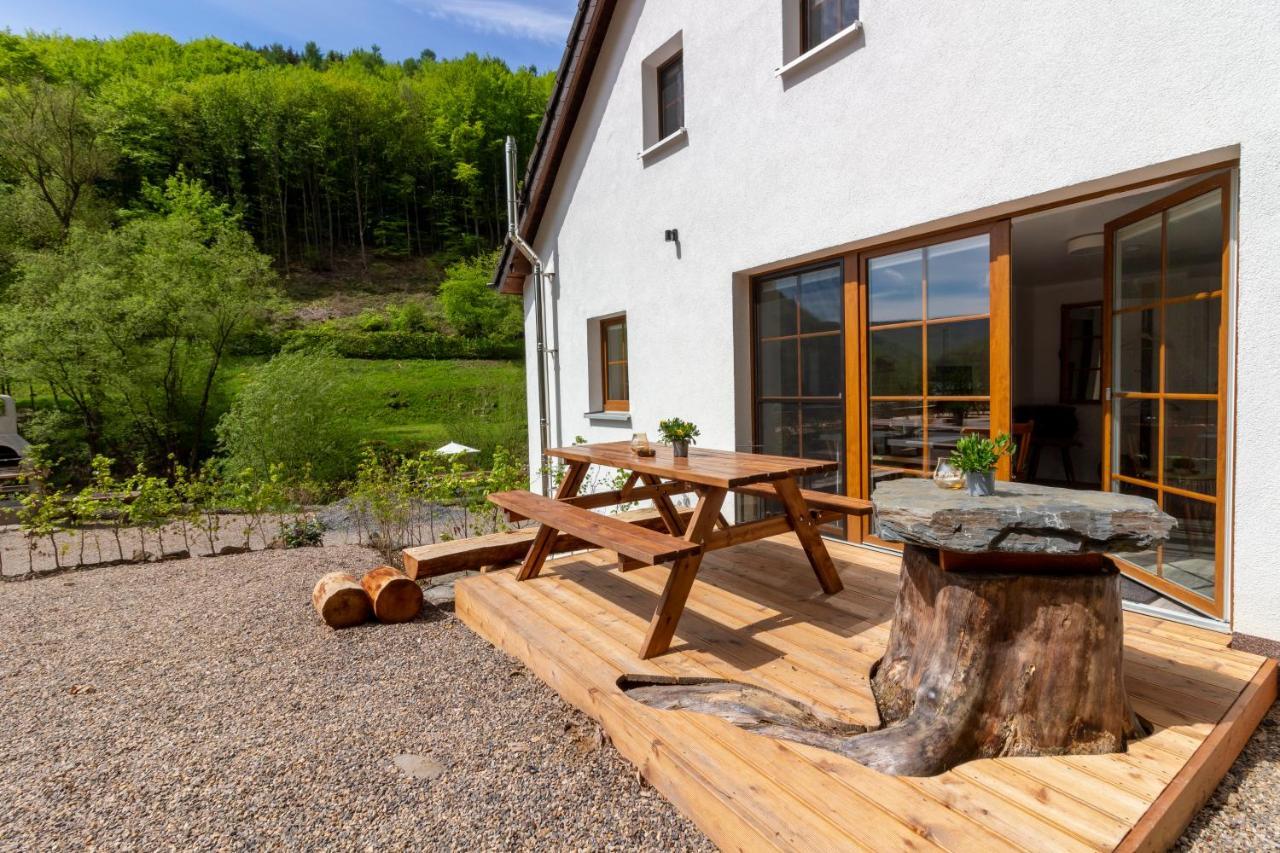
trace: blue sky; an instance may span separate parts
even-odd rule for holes
[[[429,48],[443,59],[472,51],[500,56],[513,66],[534,64],[541,70],[556,69],[576,5],[575,0],[0,0],[0,25],[18,33],[31,29],[80,36],[111,37],[138,30],[167,33],[182,41],[212,35],[234,43],[249,41],[255,44],[279,42],[299,49],[309,40],[315,40],[323,50],[344,50],[378,44],[387,58],[399,60]]]

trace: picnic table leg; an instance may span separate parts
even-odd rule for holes
[[[690,556],[679,558],[673,565],[657,608],[653,616],[640,652],[641,659],[648,659],[664,653],[668,650],[676,628],[702,560],[702,552]],[[702,495],[695,509],[684,537],[688,541],[702,543],[713,529],[727,493],[724,488],[709,488]]]
[[[518,581],[529,580],[537,576],[549,555],[559,532],[554,528],[544,524],[539,529],[527,553],[517,577]],[[555,496],[558,501],[576,496],[589,469],[589,463],[570,462]]]
[[[788,518],[825,593],[832,594],[840,592],[843,586],[833,561],[823,542],[820,534],[810,515],[806,504],[794,479],[789,477],[775,481],[774,486]]]
[[[653,500],[654,505],[667,527],[670,534],[674,536],[682,536],[686,532],[682,524],[679,513],[668,495],[659,493]],[[661,484],[661,479],[655,475],[644,474],[641,478],[646,485],[656,486]]]

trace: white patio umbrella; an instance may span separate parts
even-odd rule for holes
[[[436,450],[438,454],[451,456],[478,453],[478,449],[470,447],[454,442],[450,442]]]

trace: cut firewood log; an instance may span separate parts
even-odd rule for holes
[[[312,597],[313,606],[324,622],[332,628],[344,628],[362,624],[368,620],[372,611],[372,603],[369,595],[354,575],[344,572],[332,572],[322,577],[314,587]]]
[[[385,623],[398,623],[412,620],[420,613],[423,605],[423,592],[415,581],[411,580],[402,572],[393,567],[384,565],[374,569],[365,574],[359,583],[372,601],[373,611],[378,621]]]

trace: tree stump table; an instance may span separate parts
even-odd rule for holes
[[[850,740],[842,751],[869,767],[894,775],[932,775],[976,757],[1119,753],[1142,728],[1131,707],[1123,683],[1123,629],[1119,573],[1106,554],[1150,549],[1167,538],[1175,521],[1147,498],[1001,482],[995,496],[972,498],[962,491],[942,490],[929,480],[904,479],[880,484],[873,495],[880,538],[905,543],[899,589],[888,646],[871,679],[883,727]]]

